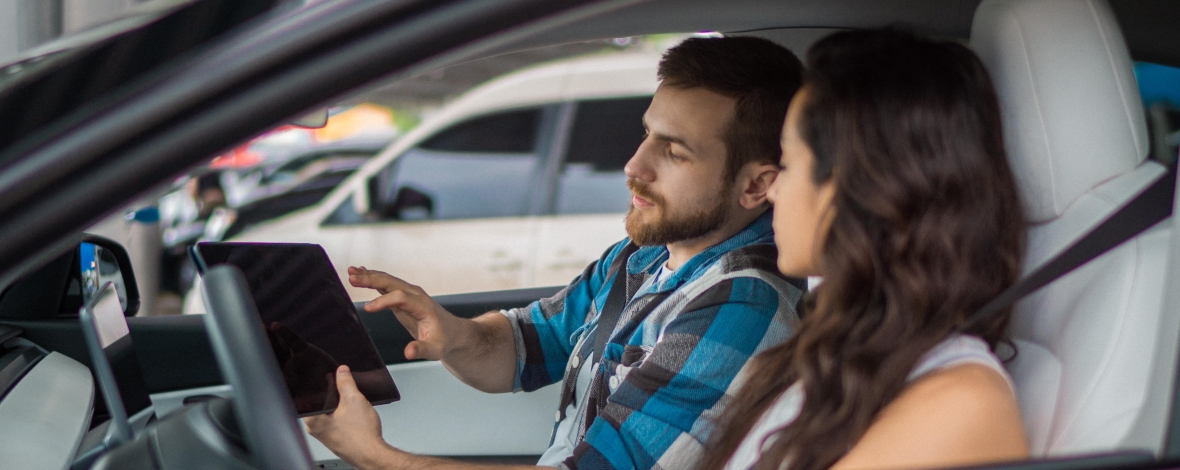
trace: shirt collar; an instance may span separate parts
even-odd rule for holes
[[[675,289],[683,284],[695,279],[712,266],[715,261],[728,252],[746,245],[773,243],[772,218],[772,211],[768,210],[736,234],[716,245],[710,247],[694,256],[684,264],[676,269],[672,275],[664,277],[653,287],[655,292],[664,292]],[[627,261],[627,270],[629,274],[636,275],[643,274],[652,275],[668,260],[669,253],[665,245],[640,247]]]

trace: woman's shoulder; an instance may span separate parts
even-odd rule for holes
[[[909,385],[882,413],[882,420],[888,415],[907,416],[903,421],[918,425],[922,428],[956,432],[962,435],[980,435],[1007,429],[1019,433],[1023,443],[1018,405],[1012,380],[1000,360],[983,340],[972,336],[958,335],[945,340],[923,356],[908,378]]]
[[[904,466],[948,466],[1025,457],[1027,449],[1018,406],[1010,381],[1001,364],[981,340],[971,338],[945,342],[927,354],[922,363],[937,363],[937,367],[912,375],[910,383],[902,393],[882,410],[874,424],[841,463],[851,467],[868,462],[891,462]],[[981,347],[985,355],[978,354]]]
[[[1015,397],[1006,374],[989,364],[979,361],[963,361],[931,371],[916,378],[895,401],[899,408],[911,404],[925,408],[933,409],[956,410],[960,413],[973,413],[986,414],[1000,405],[1015,404]]]
[[[924,355],[913,368],[906,381],[914,382],[934,372],[940,372],[972,364],[990,369],[1003,379],[1010,390],[1014,390],[1014,386],[1002,362],[991,350],[987,343],[978,337],[966,335],[956,335],[942,341]]]

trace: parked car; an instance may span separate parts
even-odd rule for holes
[[[1176,175],[1146,157],[1149,146],[1130,59],[1180,66],[1180,6],[1172,2],[1134,0],[889,0],[797,1],[793,2],[677,0],[628,1],[528,0],[434,2],[199,0],[174,5],[153,19],[44,59],[0,71],[0,286],[0,463],[13,468],[66,468],[103,414],[75,313],[83,297],[77,274],[80,231],[143,193],[268,128],[390,75],[408,76],[465,60],[543,45],[644,34],[709,30],[758,32],[799,50],[830,28],[864,28],[904,23],[970,43],[981,52],[1000,91],[1012,164],[1035,224],[1030,230],[1028,270],[1038,266],[1155,180]],[[1004,468],[1171,468],[1180,458],[1180,409],[1176,385],[1180,328],[1180,232],[1170,218],[1018,304],[1010,332],[1020,354],[1010,363],[1033,457]],[[239,355],[211,315],[128,318],[152,406],[139,415],[137,438],[110,450],[98,464],[123,468],[313,468],[313,460],[339,468],[340,462],[301,434],[293,413],[267,397],[285,397],[275,364],[268,361],[258,325],[237,322],[258,337],[232,342],[253,352]],[[458,382],[437,362],[406,362],[401,352],[409,338],[389,311],[361,316],[402,392],[402,401],[378,407],[386,440],[410,451],[469,459],[527,460],[546,448],[557,398],[554,388],[527,394],[484,395]],[[462,316],[524,304],[554,290],[549,288],[439,296],[442,306]],[[364,218],[388,193],[367,190],[369,179],[350,189],[354,215]],[[405,219],[444,212],[443,199],[434,208],[406,205],[393,213]],[[122,269],[129,315],[135,312],[134,276]],[[205,293],[229,304],[232,288],[220,283]],[[495,242],[488,232],[477,232],[461,243]],[[232,395],[233,409],[208,395]],[[217,425],[231,419],[239,434]],[[243,377],[244,367],[264,372]],[[248,311],[248,299],[231,305]]]
[[[250,227],[318,203],[338,185],[393,140],[393,133],[371,133],[327,143],[303,143],[295,146],[269,149],[264,160],[243,168],[224,169],[202,174],[183,181],[159,199],[163,248],[161,263],[162,289],[181,295],[192,289],[196,276],[195,266],[188,254],[188,248],[199,241],[219,241],[232,236]],[[220,193],[220,205],[202,210],[198,201],[201,190],[192,188],[201,179],[213,179]]]
[[[354,300],[373,299],[373,291],[348,285],[346,267],[360,264],[402,275],[436,295],[559,285],[569,282],[613,243],[624,237],[623,218],[630,196],[622,168],[644,137],[642,117],[657,86],[656,69],[660,54],[627,52],[568,59],[515,72],[491,81],[464,94],[376,156],[319,203],[299,212],[251,227],[229,240],[247,242],[313,242],[324,246]],[[196,283],[186,298],[185,313],[205,312]],[[475,241],[469,234],[485,234]]]
[[[238,208],[265,198],[281,194],[317,176],[324,171],[338,171],[358,168],[391,143],[394,139],[395,133],[391,130],[378,134],[366,134],[326,143],[316,143],[289,149],[277,149],[270,151],[262,162],[246,167],[223,171],[222,184],[226,191],[226,202],[229,207]]]

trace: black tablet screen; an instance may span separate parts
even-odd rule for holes
[[[236,266],[243,271],[298,413],[302,416],[332,411],[338,404],[333,372],[341,364],[349,366],[361,392],[374,404],[388,403],[400,399],[399,393],[326,254],[319,245],[308,244],[236,243],[199,243],[196,248],[206,267],[227,263]]]

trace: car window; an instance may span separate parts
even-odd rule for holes
[[[651,102],[651,97],[583,101],[578,104],[566,157],[559,176],[558,193],[555,209],[557,214],[580,214],[622,212],[626,210],[630,197],[623,168],[643,140],[644,132],[642,117]]]
[[[444,129],[399,157],[389,166],[368,182],[372,211],[365,218],[370,221],[456,219],[522,216],[528,213],[541,158],[537,151],[542,107],[507,111],[469,119]]]
[[[339,225],[350,225],[363,223],[365,221],[363,216],[355,210],[354,196],[350,195],[341,203],[333,211],[323,222],[324,226]]]
[[[540,120],[540,109],[523,109],[476,118],[455,125],[439,133],[420,144],[417,148],[446,152],[491,153],[531,153],[535,150],[538,127]]]

